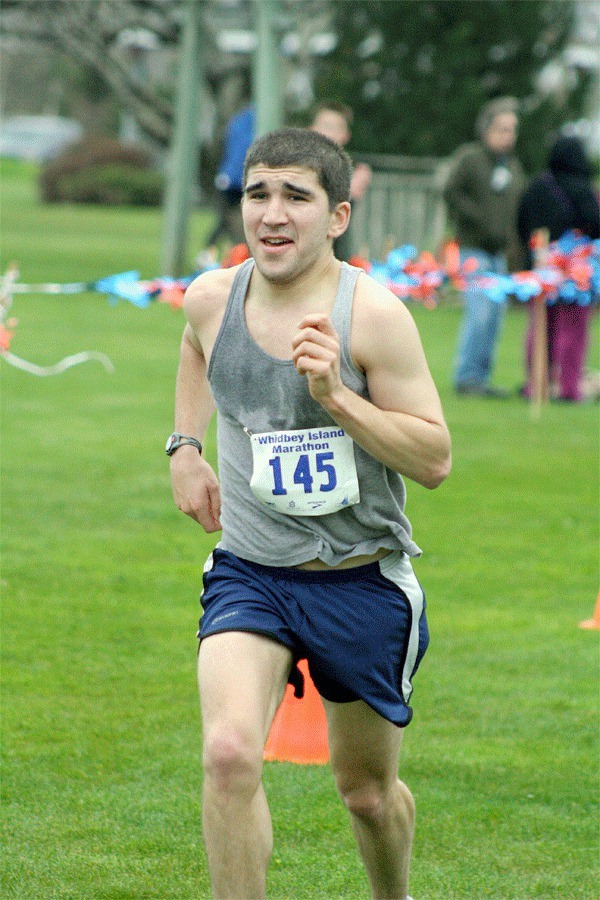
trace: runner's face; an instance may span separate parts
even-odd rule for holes
[[[249,169],[242,204],[244,227],[250,253],[254,258],[258,269],[264,277],[273,282],[288,282],[306,271],[321,257],[331,251],[331,238],[337,236],[336,225],[339,221],[339,211],[329,211],[328,198],[314,171],[303,167],[271,168],[260,164]]]

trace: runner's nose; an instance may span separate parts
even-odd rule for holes
[[[286,222],[288,218],[286,206],[284,201],[281,197],[274,195],[269,200],[266,206],[263,218],[265,223],[271,225],[282,224]]]

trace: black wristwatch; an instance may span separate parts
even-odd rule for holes
[[[202,453],[202,444],[196,438],[178,433],[173,433],[168,437],[165,449],[167,455],[172,456],[175,451],[180,447],[187,444],[191,445],[197,448],[198,452]]]

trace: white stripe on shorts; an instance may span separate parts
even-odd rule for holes
[[[408,599],[412,610],[412,621],[406,656],[402,674],[402,692],[404,700],[408,703],[413,689],[410,679],[415,666],[419,647],[419,624],[424,604],[424,595],[412,568],[410,557],[401,551],[395,551],[380,560],[379,564],[382,575],[394,583],[404,592]]]
[[[209,572],[213,569],[214,565],[214,556],[212,550],[206,560],[203,567],[203,576]]]

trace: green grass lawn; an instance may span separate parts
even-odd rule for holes
[[[44,366],[79,350],[98,349],[113,359],[114,375],[91,362],[52,378],[36,378],[0,362],[2,377],[2,608],[3,896],[25,900],[44,898],[207,898],[209,890],[200,832],[200,727],[195,684],[195,640],[201,567],[214,540],[174,509],[163,443],[172,426],[172,400],[183,314],[157,303],[143,310],[90,293],[70,296],[16,295],[14,353]],[[432,311],[413,306],[453,436],[454,470],[445,484],[433,493],[409,483],[408,512],[425,556],[414,566],[427,592],[432,644],[415,682],[414,721],[405,734],[401,773],[415,794],[419,810],[410,889],[416,900],[598,898],[598,634],[577,627],[593,610],[598,590],[598,406],[548,405],[535,422],[521,399],[499,402],[454,397],[450,389],[450,369],[461,311],[446,305]],[[2,170],[1,268],[15,258],[23,281],[80,281],[136,267],[145,278],[159,275],[160,215],[157,211],[38,205],[33,170],[10,164]],[[367,898],[367,885],[328,768],[269,763],[264,776],[272,806],[276,845],[269,877],[270,898]],[[497,381],[510,388],[519,385],[525,311],[509,309],[498,362]],[[211,218],[198,211],[192,223],[191,253],[200,249]],[[591,362],[597,368],[598,333],[594,332]],[[205,452],[215,460],[212,433]]]

